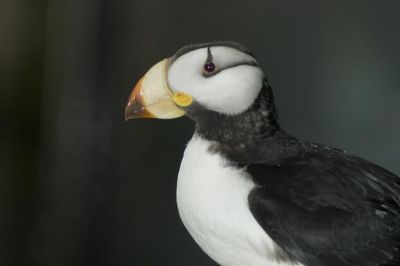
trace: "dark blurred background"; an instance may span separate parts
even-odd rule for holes
[[[400,175],[400,33],[400,1],[242,1],[84,0],[0,0],[0,265],[75,265],[215,265],[194,243],[180,221],[175,202],[176,178],[183,150],[193,131],[193,123],[186,118],[171,121],[149,120],[124,121],[124,107],[132,86],[151,65],[172,54],[181,46],[191,43],[218,40],[236,40],[248,46],[258,58],[273,86],[283,126],[289,131],[304,139],[334,145],[373,161]]]

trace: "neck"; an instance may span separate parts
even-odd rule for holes
[[[278,161],[287,155],[288,147],[298,143],[297,139],[291,136],[281,129],[274,104],[272,91],[270,86],[265,83],[258,97],[253,105],[246,111],[238,115],[230,116],[207,110],[199,106],[194,106],[192,110],[188,110],[188,114],[196,121],[196,134],[203,138],[214,142],[212,150],[223,154],[232,162],[239,165],[245,165],[259,161],[267,162],[274,162]]]

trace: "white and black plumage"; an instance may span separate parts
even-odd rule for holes
[[[338,149],[323,145],[303,141],[285,132],[279,125],[271,88],[256,60],[242,45],[230,41],[192,45],[182,48],[171,58],[162,61],[153,67],[138,84],[130,96],[126,110],[126,118],[143,117],[174,118],[185,114],[196,122],[196,130],[185,151],[178,177],[177,198],[179,213],[184,224],[194,239],[207,254],[221,265],[257,265],[354,266],[381,266],[400,265],[400,177],[370,162]]]

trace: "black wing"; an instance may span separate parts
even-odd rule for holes
[[[261,164],[249,165],[247,169],[258,185],[249,195],[249,206],[255,218],[272,239],[291,256],[305,265],[310,266],[336,266],[340,265],[363,266],[400,265],[400,179],[386,170],[369,162],[339,150],[327,147],[318,146],[314,151],[309,151],[293,158],[284,160],[273,165]]]

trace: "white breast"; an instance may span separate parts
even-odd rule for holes
[[[248,207],[248,194],[254,187],[254,183],[246,174],[244,170],[229,166],[223,157],[217,153],[213,153],[208,150],[212,143],[194,135],[186,148],[179,172],[177,188],[177,202],[180,216],[185,226],[202,250],[218,263],[227,266],[245,265],[254,266],[283,266],[294,265],[290,263],[280,262],[276,259],[276,245],[255,220]]]

